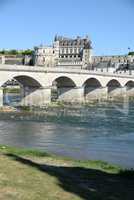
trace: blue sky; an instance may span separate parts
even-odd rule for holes
[[[126,54],[129,46],[134,51],[134,28],[133,24],[134,14],[134,0],[0,0],[0,19],[1,23],[0,34],[0,49],[5,48],[15,48],[20,49],[31,48],[42,43],[45,44],[51,44],[56,33],[57,34],[72,37],[74,37],[78,35],[82,36],[89,35],[92,41],[92,45],[94,50],[94,55],[99,55]]]

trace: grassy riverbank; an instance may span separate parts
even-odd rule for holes
[[[63,200],[78,200],[82,199],[101,200],[131,200],[134,195],[134,189],[133,191],[134,181],[134,176],[133,171],[122,171],[119,167],[110,165],[107,163],[100,161],[78,161],[57,156],[48,154],[47,153],[31,150],[20,149],[9,147],[4,146],[0,146],[0,199],[7,200]]]

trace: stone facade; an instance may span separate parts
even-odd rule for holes
[[[56,65],[55,64],[55,58],[54,60],[55,56],[54,49],[53,47],[42,46],[42,45],[38,47],[35,47],[34,55],[33,59],[34,61],[34,65],[39,66],[45,66],[47,67]]]
[[[49,47],[47,46],[43,46],[35,47],[34,56],[34,65],[44,66],[51,67],[59,65],[63,65],[67,63],[71,65],[77,63],[81,64],[84,67],[82,68],[86,68],[92,61],[92,51],[91,42],[88,37],[83,38],[79,37],[78,37],[75,39],[66,38],[61,36],[56,36],[54,40],[53,46]]]
[[[117,55],[113,56],[93,56],[92,59],[93,64],[94,63],[107,62],[111,62],[113,64],[118,63],[123,64],[130,63],[134,63],[134,56],[128,55]]]
[[[25,55],[0,55],[0,64],[15,65],[33,65],[33,60],[32,56],[28,55],[23,56]]]

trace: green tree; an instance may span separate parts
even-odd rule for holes
[[[134,56],[134,52],[129,52],[128,55],[133,56]]]
[[[32,55],[33,53],[34,52],[30,49],[26,49],[28,50],[25,50],[21,53],[24,55]]]
[[[0,51],[0,54],[3,54],[4,55],[6,51],[4,49]]]
[[[18,51],[14,49],[11,50],[7,52],[9,53],[7,54],[12,55],[17,55],[18,53]]]

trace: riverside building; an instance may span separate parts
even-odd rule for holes
[[[54,40],[51,46],[41,45],[34,48],[33,53],[32,55],[0,55],[0,64],[23,65],[27,65],[47,67],[64,67],[71,70],[71,69],[75,68],[82,69],[111,71],[122,70],[134,70],[134,55],[125,55],[103,56],[94,56],[92,52],[92,45],[91,41],[88,36],[83,37],[83,38],[78,36],[75,38],[71,38],[60,36],[55,36]]]
[[[74,39],[60,36],[55,36],[55,38],[52,46],[44,46],[42,45],[38,47],[35,47],[34,52],[34,65],[39,66],[53,67],[58,65],[67,66],[81,66],[81,68],[87,68],[92,62],[92,50],[91,41],[90,41],[88,36],[87,36],[84,38],[78,37]]]

